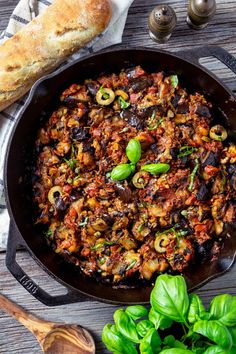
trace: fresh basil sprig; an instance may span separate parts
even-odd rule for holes
[[[119,165],[114,168],[113,169],[111,173],[111,178],[114,180],[123,180],[129,177],[131,174],[135,169],[135,164],[140,160],[141,156],[141,145],[139,141],[135,139],[131,139],[128,144],[126,148],[126,154],[130,162],[130,164],[123,164]]]
[[[108,350],[115,354],[160,354],[236,354],[236,337],[235,308],[236,296],[228,295],[219,295],[212,300],[209,310],[206,310],[199,296],[195,294],[188,295],[185,281],[182,276],[173,276],[165,274],[158,277],[154,288],[151,293],[151,307],[149,311],[144,307],[140,305],[130,306],[125,310],[121,309],[116,311],[114,315],[115,325],[106,325],[103,330],[102,339]],[[176,323],[172,333],[175,335],[170,334],[174,321],[179,323],[180,329],[176,329]],[[178,339],[174,336],[179,334]]]

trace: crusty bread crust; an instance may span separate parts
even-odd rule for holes
[[[58,66],[65,58],[82,47],[104,30],[107,26],[111,17],[111,8],[109,0],[55,0],[42,14],[37,17],[11,38],[4,43],[0,48],[0,111],[2,110],[24,95],[32,86],[35,81]]]

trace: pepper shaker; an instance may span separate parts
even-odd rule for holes
[[[177,22],[177,18],[175,12],[172,7],[171,7],[167,5],[160,5],[155,7],[152,11],[149,16],[148,22],[149,32],[150,38],[159,43],[163,43],[167,42],[171,35],[175,27]]]
[[[188,25],[194,29],[202,29],[206,27],[211,19],[214,17],[216,10],[216,1],[214,0],[189,0],[188,9],[187,21]]]

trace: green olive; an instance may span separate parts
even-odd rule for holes
[[[170,242],[168,235],[169,234],[162,234],[158,236],[157,236],[155,240],[154,245],[155,250],[159,253],[163,253],[166,252],[166,246],[168,246]]]
[[[108,88],[100,88],[97,93],[96,95],[96,99],[98,103],[99,104],[104,105],[106,106],[110,104],[114,101],[115,97],[115,95],[114,91]]]
[[[91,223],[92,228],[97,231],[105,231],[108,227],[107,223],[101,218],[96,219],[94,222]]]
[[[136,188],[141,189],[145,187],[148,183],[149,181],[149,177],[148,173],[144,172],[137,172],[133,177],[132,181],[133,183]]]
[[[227,133],[224,127],[220,125],[217,125],[213,126],[210,130],[210,134],[209,134],[211,139],[218,141],[224,141],[227,137]]]
[[[58,196],[62,196],[63,192],[62,194],[62,188],[59,186],[54,186],[49,190],[48,195],[48,199],[50,203],[54,205],[55,203],[55,198],[60,197]]]

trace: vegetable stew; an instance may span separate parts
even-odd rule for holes
[[[199,263],[207,257],[210,261],[218,257],[223,241],[222,237],[225,225],[235,223],[236,157],[236,147],[229,142],[226,129],[215,122],[211,103],[200,92],[190,93],[182,87],[176,75],[169,76],[162,72],[148,74],[138,66],[116,74],[102,75],[95,80],[89,79],[80,84],[74,84],[64,91],[60,97],[61,103],[39,130],[35,144],[35,158],[32,175],[33,199],[37,209],[35,223],[42,225],[48,242],[55,251],[77,266],[84,274],[114,285],[130,284],[131,279],[152,281],[157,274],[166,272],[181,273],[193,263]]]

